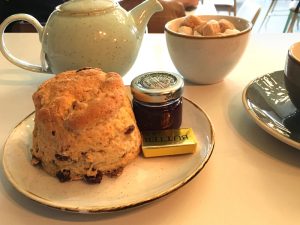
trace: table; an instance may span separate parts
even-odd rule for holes
[[[299,224],[300,218],[299,212],[300,208],[300,151],[292,148],[274,138],[258,127],[246,113],[242,104],[241,97],[244,87],[253,79],[266,73],[283,69],[288,47],[293,43],[299,40],[299,34],[253,34],[244,55],[236,67],[223,82],[212,85],[195,85],[187,82],[184,95],[196,103],[205,111],[212,121],[215,131],[215,149],[210,159],[202,171],[189,183],[173,193],[142,207],[115,213],[92,215],[75,214],[54,210],[34,202],[18,193],[8,182],[1,171],[0,176],[0,224],[18,225],[31,224],[65,224],[115,224],[144,224],[148,225],[183,224],[236,225],[269,224]],[[2,147],[10,132],[18,122],[34,110],[31,95],[42,82],[52,76],[30,72],[18,68],[11,64],[0,55],[0,143]],[[176,71],[168,55],[163,34],[146,34],[136,63],[124,78],[125,83],[129,84],[134,76],[147,71],[159,70]],[[37,34],[6,34],[7,45],[15,54],[26,58],[32,62],[38,63],[40,49]]]

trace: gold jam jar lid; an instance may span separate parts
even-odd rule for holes
[[[164,103],[169,101],[174,100],[182,96],[184,84],[183,78],[180,75],[173,73],[161,71],[153,71],[155,72],[150,72],[142,74],[133,79],[131,83],[131,91],[134,98],[139,101],[149,103]]]

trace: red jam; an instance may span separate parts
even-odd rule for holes
[[[143,131],[148,130],[155,130],[172,129],[176,129],[180,128],[182,119],[182,98],[180,98],[166,104],[146,104],[142,102],[136,101],[138,100],[133,100],[133,110],[136,117],[137,122],[139,129]]]
[[[182,119],[182,102],[183,80],[179,75],[165,72],[155,72],[143,74],[134,79],[131,84],[131,88],[133,96],[133,109],[137,122],[138,126],[141,131],[153,130],[176,129],[180,128]]]

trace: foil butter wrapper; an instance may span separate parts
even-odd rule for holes
[[[194,134],[192,128],[181,128],[179,129],[175,129],[156,131],[146,131],[142,133],[143,137],[142,151],[145,157],[153,157],[171,155],[175,155],[193,153],[195,152],[197,145],[197,141]]]

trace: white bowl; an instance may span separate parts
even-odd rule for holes
[[[218,21],[221,19],[226,19],[235,25],[236,29],[240,30],[240,33],[223,36],[198,36],[186,35],[178,33],[177,30],[179,26],[184,19],[184,17],[175,19],[167,23],[165,27],[165,33],[168,50],[173,63],[178,71],[185,79],[198,84],[211,84],[219,82],[223,80],[235,66],[241,57],[247,45],[250,32],[252,28],[252,23],[244,19],[232,16],[216,15],[204,15],[199,17],[207,21],[213,19]]]

